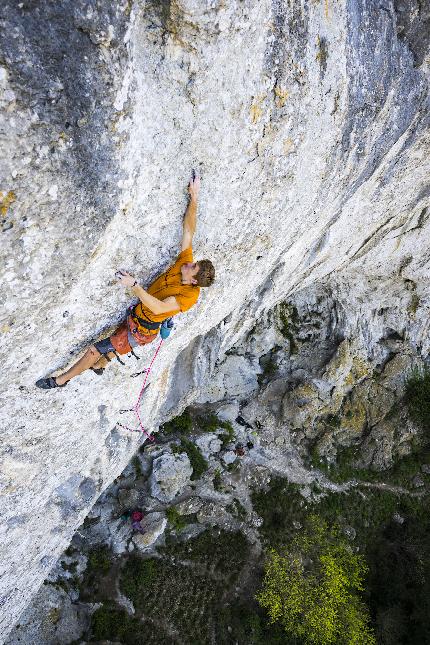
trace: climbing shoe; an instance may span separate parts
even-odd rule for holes
[[[96,368],[92,367],[90,368],[95,374],[99,375],[103,375],[105,368]]]
[[[61,385],[57,384],[54,377],[46,377],[48,378],[40,379],[36,382],[36,386],[42,389],[50,389],[60,387],[64,387],[67,385],[67,381],[65,384]]]

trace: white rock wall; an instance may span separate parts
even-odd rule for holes
[[[401,14],[390,1],[317,2],[173,0],[166,2],[89,3],[61,1],[53,6],[41,1],[30,7],[8,3],[3,5],[1,130],[3,157],[1,163],[2,258],[1,383],[2,448],[1,487],[2,534],[1,631],[5,636],[103,489],[120,473],[142,439],[115,426],[121,410],[136,400],[141,380],[128,378],[140,364],[113,365],[102,379],[89,372],[60,390],[44,392],[33,387],[36,379],[68,365],[86,345],[120,319],[131,299],[113,279],[118,266],[131,270],[147,285],[177,254],[190,169],[197,168],[203,175],[195,256],[212,258],[218,279],[193,310],[178,319],[173,337],[163,346],[145,402],[144,417],[149,430],[193,399],[219,356],[249,329],[262,312],[289,294],[319,280],[332,284],[350,317],[350,324],[372,349],[380,333],[378,311],[385,306],[404,313],[416,293],[408,330],[411,343],[428,352],[429,264],[428,44],[425,17],[419,10]],[[139,351],[148,361],[153,349]]]

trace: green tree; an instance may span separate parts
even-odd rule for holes
[[[299,536],[295,537],[282,554],[272,549],[268,555],[262,589],[256,596],[261,606],[267,610],[271,623],[280,623],[288,636],[313,645],[377,645],[369,623],[368,609],[360,597],[367,568],[363,557],[353,552],[349,544],[337,529],[330,530],[325,522],[317,516],[310,516],[308,524]]]

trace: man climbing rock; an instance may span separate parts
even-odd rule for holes
[[[197,206],[200,183],[200,179],[194,172],[188,187],[190,198],[184,218],[181,251],[173,266],[155,280],[146,291],[140,286],[134,276],[122,270],[116,274],[122,284],[130,289],[141,301],[128,310],[126,318],[113,335],[90,346],[80,360],[75,363],[69,370],[59,376],[40,379],[35,384],[42,389],[48,389],[65,386],[68,381],[90,368],[98,374],[102,374],[105,367],[113,357],[131,352],[135,346],[151,343],[158,334],[163,321],[189,309],[197,302],[201,287],[209,287],[213,282],[215,273],[213,265],[210,260],[193,261],[192,240],[196,228]]]

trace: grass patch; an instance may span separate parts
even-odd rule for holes
[[[195,444],[187,439],[182,438],[179,446],[172,446],[172,452],[175,454],[186,453],[190,461],[193,471],[191,476],[191,480],[198,480],[204,472],[208,469],[208,464],[200,450]]]
[[[104,574],[109,571],[112,563],[112,554],[107,546],[101,546],[90,551],[88,555],[88,560],[87,571],[95,572]]]
[[[214,433],[220,429],[225,429],[229,436],[234,436],[234,432],[230,422],[221,420],[213,412],[206,415],[199,415],[194,419],[188,408],[183,414],[162,425],[161,429],[163,433],[169,435],[178,434],[184,436],[190,435],[193,431],[199,431],[205,433]]]
[[[104,598],[106,590],[103,578],[109,574],[114,564],[112,554],[107,546],[100,546],[88,552],[88,558],[87,567],[84,573],[82,580],[79,584],[80,595],[85,599],[96,596],[100,593]]]
[[[405,383],[405,393],[404,397],[407,407],[409,415],[413,421],[422,427],[426,431],[430,434],[430,369],[426,367],[421,369],[415,368],[411,372],[407,377]]]
[[[62,569],[71,573],[75,573],[77,568],[78,563],[77,562],[73,562],[69,564],[65,563],[66,562],[61,562],[61,567],[64,568]]]
[[[274,348],[266,354],[260,357],[259,362],[260,366],[263,370],[262,373],[257,376],[258,383],[261,385],[268,380],[273,379],[277,371],[277,365],[276,361],[275,356],[276,349]]]

